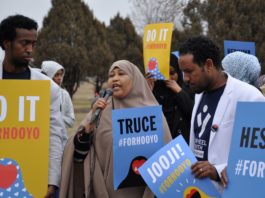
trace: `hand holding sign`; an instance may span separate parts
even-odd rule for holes
[[[221,175],[221,181],[224,187],[226,187],[228,182],[227,173],[226,174],[227,170],[226,171],[227,167],[226,167],[222,170]]]
[[[195,176],[197,178],[202,179],[208,177],[211,179],[216,181],[218,177],[217,172],[214,166],[207,161],[199,161],[197,162],[191,166],[192,172]]]
[[[203,198],[216,197],[221,197],[209,179],[196,179],[191,171],[191,164],[194,164],[196,162],[196,158],[190,149],[181,135],[179,136],[166,145],[152,156],[147,161],[139,170],[142,176],[150,188],[156,195],[159,198],[172,198],[179,197],[190,198],[199,197]],[[199,170],[202,168],[201,165],[206,165],[199,163],[195,170]]]

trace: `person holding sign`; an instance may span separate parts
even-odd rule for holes
[[[37,23],[33,20],[27,17],[20,15],[14,15],[8,17],[1,22],[0,27],[0,44],[5,53],[4,59],[0,66],[0,79],[42,80],[49,80],[51,85],[50,104],[50,137],[49,160],[49,164],[48,191],[45,198],[50,198],[54,196],[57,187],[59,187],[61,172],[61,159],[66,141],[64,134],[66,134],[61,117],[60,106],[60,91],[58,86],[46,76],[35,70],[29,67],[29,63],[32,59],[32,55],[37,38]]]
[[[226,167],[227,163],[234,123],[236,106],[238,101],[265,101],[263,95],[254,87],[244,82],[238,80],[226,73],[222,71],[219,47],[213,41],[203,36],[199,36],[187,40],[180,48],[180,53],[179,64],[180,68],[184,73],[184,80],[189,86],[192,91],[196,93],[195,98],[195,102],[192,114],[190,140],[190,146],[198,160],[199,161],[191,166],[194,176],[200,179],[208,177],[212,180],[220,192],[224,191],[220,181],[221,171]]]
[[[147,81],[153,91],[153,93],[160,105],[162,105],[163,111],[168,123],[172,137],[173,138],[177,137],[181,133],[188,144],[189,140],[190,128],[190,122],[193,105],[193,96],[185,85],[183,81],[183,76],[178,64],[178,58],[174,54],[170,54],[170,80],[156,80],[152,77],[150,73],[147,74]]]
[[[154,197],[147,186],[125,188],[114,190],[113,171],[113,135],[118,131],[113,131],[112,120],[112,109],[121,109],[134,107],[153,106],[158,105],[144,77],[136,66],[130,62],[125,60],[121,60],[113,63],[109,70],[108,86],[113,90],[113,97],[108,96],[112,94],[106,94],[105,98],[99,98],[93,106],[93,108],[81,124],[77,133],[69,139],[64,152],[62,168],[62,173],[64,176],[61,183],[60,197],[65,198],[76,197],[113,198],[131,198]],[[164,142],[169,142],[171,138],[170,132],[165,119],[163,119]],[[96,117],[95,115],[99,108],[102,112]]]

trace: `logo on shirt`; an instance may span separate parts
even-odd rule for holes
[[[198,136],[200,139],[205,131],[207,125],[211,118],[211,116],[209,112],[207,114],[204,119],[203,121],[202,118],[202,112],[200,112],[197,116],[197,123],[198,127],[201,127],[201,129],[198,135]],[[206,113],[208,110],[208,106],[205,104],[203,108],[203,113]]]

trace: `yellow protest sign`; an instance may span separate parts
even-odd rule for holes
[[[47,191],[48,179],[49,142],[49,129],[50,107],[50,82],[42,80],[0,80],[0,197],[44,197]]]
[[[161,23],[159,24],[150,24],[145,26],[144,31],[143,46],[145,71],[151,73],[153,76],[153,78],[165,80],[165,79],[169,79],[170,50],[171,46],[172,31],[173,27],[173,23]]]

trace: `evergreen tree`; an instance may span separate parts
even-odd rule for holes
[[[111,48],[114,58],[114,60],[126,59],[139,66],[139,69],[143,71],[144,67],[143,68],[142,42],[141,37],[138,36],[132,23],[130,19],[128,18],[123,19],[118,13],[112,20],[111,18],[110,24],[108,27],[108,43]]]
[[[183,10],[183,18],[181,22],[182,24],[182,28],[183,29],[179,30],[177,28],[173,30],[172,39],[171,51],[176,51],[182,43],[186,41],[187,39],[191,37],[196,36],[203,34],[203,29],[201,16],[197,9],[197,8],[200,4],[199,0],[191,0]]]
[[[109,65],[113,58],[106,41],[106,30],[105,26],[94,19],[93,13],[89,10],[88,6],[80,0],[52,0],[52,7],[48,14],[48,16],[44,18],[43,27],[40,31],[36,50],[35,59],[37,64],[41,64],[42,60],[52,60],[56,61],[64,66],[66,73],[64,79],[64,85],[72,97],[79,86],[80,80],[84,79],[87,75],[91,76],[96,74],[100,75],[105,72],[104,68]]]
[[[202,15],[203,19],[208,23],[208,35],[213,39],[223,48],[223,40],[252,41],[256,43],[256,54],[260,61],[263,66],[263,72],[265,71],[264,67],[265,59],[265,23],[263,23],[265,16],[265,6],[264,1],[260,0],[256,0],[242,1],[238,0],[228,1],[229,0],[219,1],[221,0],[215,1],[207,0],[200,4],[199,10]]]
[[[88,28],[86,32],[87,37],[86,40],[86,47],[88,50],[88,58],[89,56],[90,60],[88,63],[87,68],[89,68],[87,71],[87,75],[90,76],[95,76],[99,80],[100,84],[107,80],[108,74],[108,70],[111,64],[114,60],[114,57],[112,52],[112,48],[110,48],[108,43],[107,40],[107,29],[104,24],[101,23],[94,19],[93,23],[93,27]]]
[[[48,14],[48,16],[44,18],[43,27],[39,33],[38,42],[36,48],[36,55],[35,57],[38,64],[45,60],[53,60],[63,65],[66,71],[64,81],[64,85],[72,96],[77,89],[78,88],[81,76],[81,72],[88,61],[88,57],[86,55],[86,49],[84,43],[85,33],[81,30],[85,23],[89,23],[84,20],[84,15],[88,13],[86,13],[82,10],[83,4],[81,1],[72,1],[52,0],[52,7]]]

